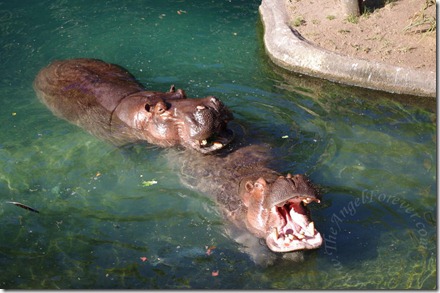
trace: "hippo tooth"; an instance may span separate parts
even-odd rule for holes
[[[304,204],[305,205],[306,205],[312,202],[312,199],[308,197],[307,198],[302,200]]]
[[[214,141],[213,146],[215,146],[215,148],[222,148],[223,146],[224,145],[220,142],[215,142]]]
[[[297,234],[296,237],[300,240],[304,239],[306,237],[302,234]]]
[[[279,237],[278,228],[276,227],[275,226],[272,233],[273,235],[275,240],[277,240]]]
[[[205,106],[199,105],[196,107],[198,110],[202,110],[206,108]]]
[[[314,222],[310,222],[308,226],[307,227],[307,234],[311,236],[315,235],[314,234],[315,229],[314,224]]]
[[[288,234],[288,237],[291,241],[295,239],[293,238],[295,238],[293,234]]]

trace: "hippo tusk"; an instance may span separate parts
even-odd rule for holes
[[[216,141],[212,143],[212,148],[214,149],[218,149],[223,147],[224,146],[223,143]],[[208,140],[204,139],[200,141],[198,141],[198,142],[200,146],[207,146],[208,144]]]
[[[279,239],[280,235],[279,234],[278,229],[277,227],[273,227],[272,233],[270,234],[272,238],[276,241]]]
[[[306,197],[308,198],[302,200],[304,204],[305,205],[306,205],[312,202],[313,201],[310,197]]]
[[[217,141],[213,143],[213,145],[216,149],[224,147],[222,146],[224,145],[220,142],[217,142]]]
[[[307,198],[302,200],[302,201],[304,204],[305,207],[308,203],[309,205],[310,203],[316,201],[314,202],[320,203],[320,200],[315,198],[311,199],[313,198],[308,197]]]
[[[309,236],[313,236],[315,234],[315,230],[314,223],[313,221],[309,223],[306,230],[306,234]]]

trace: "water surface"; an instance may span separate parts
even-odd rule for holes
[[[358,90],[300,76],[289,77],[271,65],[265,56],[261,38],[262,29],[258,13],[258,1],[233,0],[227,1],[106,1],[61,1],[28,1],[0,3],[0,97],[2,101],[0,143],[0,239],[1,288],[31,289],[110,288],[237,288],[242,289],[271,288],[295,289],[350,288],[374,289],[385,288],[434,288],[437,282],[436,261],[436,116],[431,106],[413,105],[399,98],[390,99],[388,95]],[[317,228],[326,239],[321,249],[304,253],[304,262],[282,260],[267,268],[257,266],[224,231],[225,224],[212,201],[197,192],[184,187],[166,162],[165,152],[155,147],[137,146],[133,148],[118,149],[55,117],[37,99],[32,88],[32,82],[38,70],[53,60],[76,57],[99,58],[125,67],[149,88],[166,91],[172,83],[192,97],[215,95],[231,108],[245,135],[270,144],[278,152],[279,172],[306,173],[323,190],[323,204],[311,206]],[[6,202],[17,201],[39,209],[38,215]],[[152,180],[158,183],[149,186],[145,183]]]

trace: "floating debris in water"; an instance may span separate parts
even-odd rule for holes
[[[144,181],[142,182],[142,186],[144,187],[148,187],[158,183],[157,181],[153,179],[154,180]]]
[[[143,262],[147,261],[149,259],[147,257],[143,256],[144,257],[140,257],[140,260]]]
[[[216,247],[215,246],[211,246],[208,248],[207,246],[206,255],[211,255],[213,251]]]
[[[287,135],[285,135],[280,138],[285,139],[289,138],[289,136]]]
[[[33,208],[18,202],[14,202],[8,201],[7,203],[13,204],[24,209],[26,209],[33,212],[38,213],[39,213],[39,211]]]

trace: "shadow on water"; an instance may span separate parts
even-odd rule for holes
[[[385,101],[394,101],[404,105],[416,107],[435,113],[437,109],[437,102],[435,98],[392,93],[338,83],[323,79],[294,72],[282,68],[273,63],[265,52],[263,39],[264,35],[264,27],[261,19],[258,19],[256,26],[257,38],[259,43],[258,52],[259,59],[261,60],[260,65],[262,70],[275,81],[277,87],[299,95],[306,96],[320,104],[337,104],[340,98],[362,98],[377,103],[381,103]],[[384,1],[371,1],[377,4]]]
[[[279,84],[279,87],[298,94],[307,96],[316,100],[316,102],[324,102],[331,103],[333,98],[338,99],[339,97],[352,98],[362,98],[370,101],[379,104],[387,100],[397,102],[409,106],[418,107],[434,113],[436,112],[436,98],[424,97],[400,94],[396,94],[353,86],[337,84],[333,82],[296,73],[290,72],[275,65],[270,60],[266,60],[272,70],[284,80],[284,84]]]

